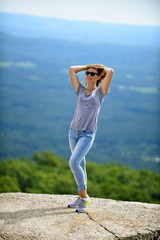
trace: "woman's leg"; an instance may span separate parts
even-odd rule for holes
[[[82,197],[86,196],[86,188],[87,190],[86,181],[86,176],[82,168],[81,163],[90,149],[93,143],[94,139],[94,134],[91,134],[83,133],[83,135],[81,135],[73,151],[70,159],[69,164],[74,176],[78,186],[78,190],[79,194],[83,195]]]
[[[86,161],[85,157],[84,157],[81,162],[80,164],[83,170],[85,178],[85,184],[87,187],[87,178],[86,165]]]
[[[69,133],[69,143],[71,151],[72,153],[79,139],[78,134],[75,133],[78,131],[70,130]],[[85,157],[84,157],[81,162],[81,166],[84,173],[85,179],[85,184],[87,187],[87,179],[86,166],[86,162]]]

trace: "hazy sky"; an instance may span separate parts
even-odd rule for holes
[[[58,18],[78,20],[86,21],[96,21],[110,23],[121,23],[139,25],[156,25],[160,26],[160,0],[78,0],[80,1],[74,0],[0,0],[0,12],[8,12],[28,14],[32,15],[48,17],[54,17]]]

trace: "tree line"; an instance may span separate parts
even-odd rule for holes
[[[50,194],[77,194],[77,187],[72,173],[69,167],[67,160],[50,152],[42,151],[44,152],[35,152],[31,159],[25,156],[22,156],[14,159],[10,158],[0,163],[0,192],[18,192]],[[127,201],[135,201],[153,203],[160,203],[160,174],[145,169],[139,171],[130,168],[124,165],[115,163],[99,164],[91,162],[86,163],[88,183],[87,181],[88,190],[88,194],[92,197],[106,198],[111,199]]]

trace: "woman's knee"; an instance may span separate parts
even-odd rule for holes
[[[69,163],[70,168],[73,169],[77,169],[78,168],[77,163],[75,158],[70,158]]]

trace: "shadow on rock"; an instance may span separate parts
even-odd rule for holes
[[[5,221],[6,224],[15,224],[25,219],[32,218],[39,218],[47,216],[53,216],[58,215],[71,214],[76,213],[65,207],[58,207],[54,208],[43,208],[27,210],[23,210],[12,212],[1,212],[0,215],[0,219]]]

